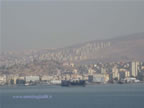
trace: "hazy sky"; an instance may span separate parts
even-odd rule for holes
[[[103,39],[108,38],[130,34],[144,32],[144,2],[130,2],[131,0],[124,0],[121,2],[118,0],[115,2],[112,0],[103,0],[100,2],[97,0],[94,2],[82,2],[82,0],[75,0],[75,2],[67,2],[60,0],[55,0],[55,2],[50,2],[51,0],[43,0],[40,2],[34,2],[38,0],[24,0],[28,2],[19,2],[15,0],[8,0],[14,2],[1,2],[1,22],[1,38],[3,50],[17,50],[30,49],[53,48],[62,47],[91,40]],[[45,1],[50,1],[48,2],[43,2]],[[24,1],[20,0],[18,1]],[[83,1],[89,1],[85,0]],[[140,0],[138,1],[144,1]],[[70,1],[72,0],[67,0]]]

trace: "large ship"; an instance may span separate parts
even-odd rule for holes
[[[68,86],[66,87],[73,86],[85,86],[86,85],[86,81],[84,80],[62,80],[61,82],[61,86]]]

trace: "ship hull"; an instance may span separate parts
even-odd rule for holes
[[[67,86],[65,87],[76,86],[85,86],[86,84],[85,80],[74,81],[64,80],[61,82],[61,86]]]

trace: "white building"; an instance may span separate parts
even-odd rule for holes
[[[61,80],[51,80],[50,83],[53,84],[57,85],[61,84]]]
[[[2,85],[6,83],[6,77],[7,76],[3,75],[1,76],[0,77],[0,85]]]
[[[128,83],[136,83],[141,82],[135,78],[125,78],[124,81]]]
[[[104,83],[108,82],[109,78],[110,77],[106,74],[93,74],[95,75],[90,75],[88,76],[88,80],[89,82],[100,83]]]
[[[26,76],[25,79],[26,82],[32,82],[30,81],[35,82],[40,80],[40,77],[38,76]]]
[[[117,78],[119,81],[120,77],[120,76],[118,68],[116,66],[112,68],[112,72],[111,77],[113,79]]]
[[[45,76],[47,75],[41,77],[42,82],[43,81],[49,81],[54,79],[53,76]]]
[[[130,74],[131,76],[136,77],[138,75],[139,63],[140,62],[131,62],[130,65]]]

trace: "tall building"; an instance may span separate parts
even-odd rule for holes
[[[138,75],[139,63],[140,62],[138,62],[134,61],[136,62],[131,62],[130,65],[130,75],[134,77],[136,77]]]
[[[115,79],[119,80],[120,78],[120,76],[118,68],[116,66],[112,68],[112,73],[110,75],[110,80],[114,80]]]

